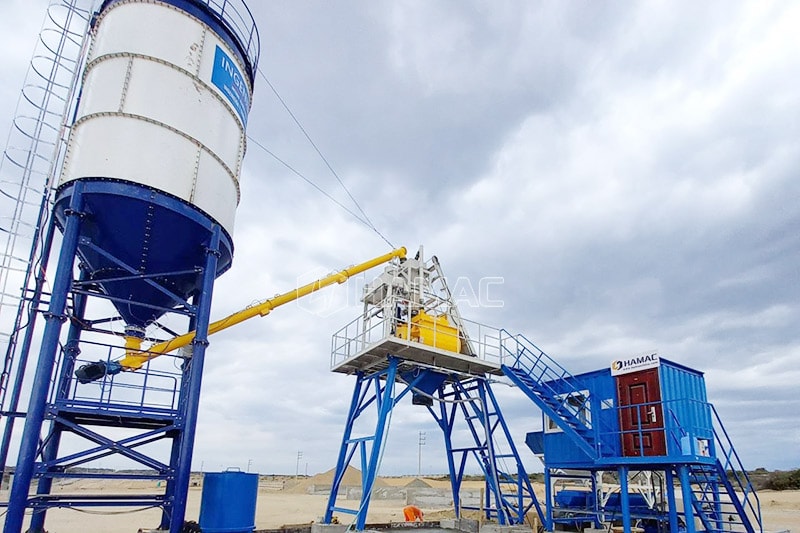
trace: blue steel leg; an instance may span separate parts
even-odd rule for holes
[[[357,379],[348,414],[339,454],[336,465],[334,477],[323,521],[324,524],[330,524],[332,519],[337,495],[343,474],[347,466],[347,454],[353,425],[356,418],[359,406],[362,388],[366,382],[363,375],[359,374]]]
[[[516,497],[517,515],[514,523],[521,524],[525,523],[526,515],[529,508],[525,506],[525,498],[526,494],[531,500],[531,504],[535,509],[541,522],[544,522],[544,513],[536,496],[505,420],[501,412],[499,405],[488,380],[482,380],[485,386],[488,399],[491,401],[491,406],[505,437],[505,441],[513,456],[517,468],[516,477],[516,488],[517,492]],[[496,458],[495,460],[495,472],[496,470]]]
[[[386,380],[383,394],[378,409],[378,419],[370,458],[364,478],[361,501],[356,521],[356,531],[364,531],[368,509],[371,497],[371,493],[377,473],[378,465],[383,447],[383,442],[388,416],[394,405],[393,392],[399,359],[389,356],[389,366],[386,373]]]
[[[170,526],[170,522],[172,515],[172,503],[175,499],[175,478],[171,476],[166,480],[164,496],[165,502],[162,508],[162,517],[159,529],[167,530]],[[180,449],[181,441],[178,437],[172,440],[169,468],[172,474],[177,470],[180,458]]]
[[[33,477],[42,425],[45,418],[45,409],[57,352],[59,348],[59,339],[62,325],[65,318],[64,313],[73,275],[73,267],[80,231],[83,203],[83,183],[76,180],[69,208],[66,212],[67,218],[48,312],[44,316],[46,322],[37,366],[35,374],[15,472],[15,479],[11,490],[5,524],[4,533],[20,533],[26,508],[28,503],[28,491]]]
[[[484,458],[486,475],[485,477],[487,489],[487,510],[491,505],[491,499],[493,499],[499,525],[509,525],[509,517],[501,497],[501,489],[499,483],[499,477],[495,455],[492,425],[489,419],[489,406],[486,394],[487,387],[485,380],[476,380],[476,388],[478,392],[479,402],[471,401],[474,412],[480,421],[485,434],[484,438],[485,454]],[[480,445],[480,439],[476,439],[476,443]]]
[[[675,495],[674,480],[674,475],[671,469],[665,469],[665,489],[667,493],[668,508],[669,524],[671,533],[678,533],[679,529],[677,507]]]
[[[598,475],[596,471],[591,471],[591,485],[594,503],[593,507],[594,513],[594,517],[593,522],[594,528],[598,529],[602,528],[601,512],[602,514],[601,501],[602,495],[600,492],[597,481]]]
[[[59,378],[55,401],[66,399],[69,392],[71,381],[76,359],[80,353],[79,342],[82,329],[79,324],[85,313],[87,300],[86,295],[75,295],[73,314],[78,320],[71,322],[64,350],[63,358],[59,374]],[[47,463],[56,459],[58,455],[63,429],[57,422],[53,421],[43,454],[43,462]],[[46,513],[46,508],[33,511],[29,531],[33,533],[44,532]],[[37,490],[37,496],[49,495],[52,489],[53,477],[45,476],[39,479]],[[85,271],[81,271],[81,281],[85,281],[86,277]]]
[[[461,476],[457,474],[455,466],[455,461],[452,442],[453,417],[448,415],[447,404],[445,401],[439,401],[441,419],[438,422],[443,433],[448,463],[448,467],[451,483],[451,488],[456,518],[460,518],[461,505],[460,496]],[[444,385],[438,389],[438,395],[440,400],[444,399]],[[452,412],[455,413],[455,407]]]
[[[625,533],[631,533],[631,525],[630,506],[628,488],[628,467],[621,466],[618,467],[618,471],[620,486],[620,496],[622,519],[623,528]]]
[[[218,257],[221,230],[219,226],[215,226],[206,253],[206,262],[202,276],[202,289],[198,296],[196,319],[196,333],[192,345],[192,357],[185,362],[184,379],[190,380],[181,416],[184,420],[179,451],[178,468],[175,473],[175,490],[172,500],[172,513],[169,533],[180,533],[183,529],[191,470],[191,466],[198,413],[205,352],[208,345],[208,332],[211,303]]]
[[[180,452],[183,432],[179,432],[176,436],[172,438],[170,457],[164,491],[164,503],[162,507],[162,515],[159,529],[168,530],[170,527],[171,518],[173,514],[173,503],[175,500],[175,473],[179,467],[180,459]],[[188,389],[190,385],[190,379],[186,378],[181,380],[179,391],[177,412],[181,413],[185,412],[188,394]],[[189,332],[197,330],[197,319],[196,315],[191,315],[187,328]],[[192,301],[196,312],[198,302]]]
[[[543,523],[545,531],[553,531],[554,524],[553,517],[552,491],[551,478],[551,469],[546,467],[545,468],[545,501],[546,505],[545,514],[545,519]]]
[[[689,468],[685,465],[679,465],[678,470],[682,492],[683,506],[685,518],[686,533],[695,533],[695,521],[690,477]]]
[[[34,334],[36,320],[38,315],[36,311],[39,307],[45,280],[45,274],[52,247],[53,238],[56,230],[55,223],[51,221],[48,225],[41,251],[41,264],[37,267],[36,279],[33,294],[28,305],[28,320],[18,357],[17,371],[12,389],[10,403],[7,410],[13,413],[17,411]],[[6,422],[0,446],[0,477],[5,473],[12,434],[16,416],[7,416]],[[34,235],[34,241],[38,238],[39,230],[37,229]],[[8,351],[13,350],[14,346],[9,342]],[[33,263],[33,254],[31,254],[31,263]]]

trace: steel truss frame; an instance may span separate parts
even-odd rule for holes
[[[426,406],[444,434],[455,512],[457,517],[466,509],[483,509],[487,518],[495,518],[500,525],[523,524],[529,510],[534,506],[541,520],[543,514],[487,378],[476,376],[466,377],[420,366],[408,371],[408,362],[390,354],[387,368],[372,373],[358,372],[323,522],[330,525],[336,512],[352,515],[355,530],[364,530],[372,492],[377,475],[393,408],[408,394],[427,396],[439,406]],[[486,479],[485,502],[480,506],[461,505],[459,493],[471,458],[476,461]],[[357,452],[359,453],[362,476],[360,501],[357,510],[339,506],[337,502],[345,472]],[[366,436],[352,437],[356,421],[372,406],[378,411],[374,431]],[[472,444],[465,446],[456,445],[455,430],[465,430]],[[432,381],[441,383],[430,395],[424,391]],[[513,470],[508,471],[500,467],[503,462],[511,462]]]
[[[33,511],[29,532],[36,533],[44,531],[46,511],[54,507],[157,506],[162,508],[161,528],[177,533],[183,529],[190,475],[212,295],[222,232],[218,225],[210,226],[204,263],[196,269],[200,289],[188,300],[174,294],[175,307],[163,310],[188,317],[188,331],[196,330],[191,356],[184,358],[181,370],[171,375],[148,367],[133,375],[142,381],[138,401],[119,401],[111,392],[131,387],[127,375],[107,376],[99,385],[101,392],[94,397],[83,396],[74,380],[73,373],[82,349],[104,349],[109,359],[121,350],[117,336],[105,342],[91,342],[81,338],[87,332],[109,334],[93,328],[94,323],[116,321],[117,317],[89,321],[86,316],[87,303],[93,298],[110,300],[98,290],[92,290],[87,273],[82,270],[77,280],[73,274],[80,262],[77,252],[83,219],[83,183],[76,182],[63,230],[63,238],[48,309],[43,314],[45,325],[12,488],[10,494],[4,532],[20,533],[26,508]],[[102,478],[157,479],[166,481],[163,494],[88,496],[50,493],[55,478]],[[153,472],[125,474],[74,471],[70,469],[113,455],[123,456]],[[76,435],[89,444],[81,451],[59,455],[62,438],[67,432]],[[144,450],[147,445],[163,439],[172,439],[167,463]],[[155,390],[165,398],[159,405],[146,400],[145,394]],[[104,250],[105,255],[134,277],[136,272]],[[36,494],[28,496],[28,488],[34,479],[38,480]],[[118,427],[134,433],[119,437]],[[62,328],[67,321],[69,326],[62,344]],[[153,275],[140,276],[147,282]],[[159,387],[159,382],[172,384]]]

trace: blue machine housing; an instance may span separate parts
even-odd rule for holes
[[[549,382],[545,384],[556,393],[566,394],[577,389],[588,396],[588,411],[579,415],[591,423],[599,443],[600,457],[594,460],[568,435],[553,425],[544,416],[544,431],[529,433],[526,439],[534,452],[544,454],[545,463],[552,468],[596,468],[604,464],[652,464],[690,461],[713,462],[714,454],[712,419],[707,399],[703,373],[671,361],[662,359],[658,368],[661,401],[653,406],[663,410],[663,429],[666,442],[666,453],[658,456],[635,456],[625,455],[622,449],[620,419],[620,407],[615,378],[608,368],[577,375],[563,380]]]
[[[557,524],[580,529],[588,525],[602,529],[618,523],[626,533],[632,532],[637,519],[646,533],[662,531],[694,533],[763,533],[760,503],[746,471],[713,405],[707,402],[703,373],[649,353],[613,361],[609,368],[574,376],[522,335],[507,334],[505,349],[508,357],[502,367],[504,374],[543,411],[544,430],[526,434],[526,445],[544,460],[546,514],[543,523],[546,530],[554,530]]]
[[[575,388],[587,394],[590,408],[588,415],[593,426],[601,428],[606,435],[602,440],[603,455],[614,456],[621,455],[618,432],[619,424],[617,410],[608,407],[616,404],[616,394],[614,381],[607,369],[577,375],[572,379],[549,382],[548,386],[552,387],[556,394],[567,394]],[[558,468],[580,468],[593,461],[582,448],[576,445],[572,437],[552,425],[545,415],[544,422],[545,431],[532,433],[530,439],[539,438],[542,442],[542,452],[545,456],[546,463]],[[615,439],[611,434],[617,434]]]

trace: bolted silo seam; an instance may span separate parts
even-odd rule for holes
[[[86,67],[84,77],[96,64],[108,59],[121,58],[132,58],[141,59],[154,62],[170,68],[187,76],[195,83],[199,84],[223,104],[229,115],[244,127],[243,122],[231,105],[214,87],[189,71],[172,63],[153,56],[143,54],[127,52],[114,52],[99,56],[88,63]]]
[[[237,195],[237,206],[239,202],[241,193],[238,180],[236,175],[226,163],[215,153],[197,139],[174,127],[146,116],[128,113],[112,112],[97,112],[80,117],[74,124],[74,128],[93,119],[111,117],[121,117],[139,120],[161,127],[175,133],[191,142],[218,162],[229,176],[235,187]]]

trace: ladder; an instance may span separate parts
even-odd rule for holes
[[[45,265],[49,251],[43,231],[50,215],[52,190],[65,145],[68,117],[74,101],[74,92],[88,41],[86,37],[91,13],[85,0],[53,0],[48,8],[18,102],[14,118],[0,163],[0,303],[0,352],[3,358],[0,373],[0,415],[7,417],[0,453],[0,472],[4,470],[14,419],[25,414],[17,412],[34,320],[40,306],[45,279]]]

